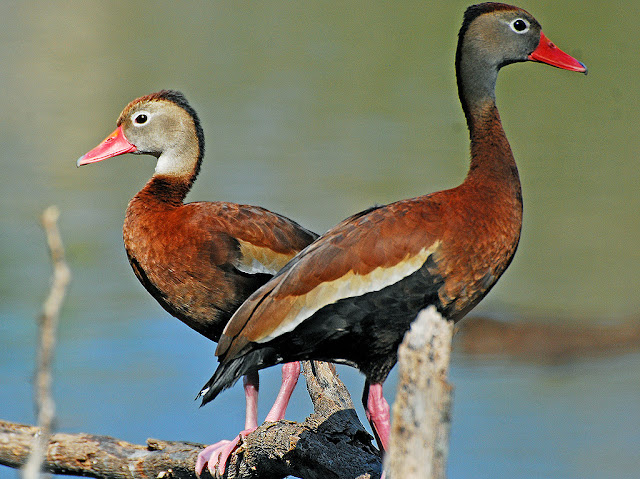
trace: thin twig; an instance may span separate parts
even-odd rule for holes
[[[71,278],[70,271],[65,261],[64,248],[57,225],[59,214],[58,207],[50,206],[42,214],[41,221],[46,234],[53,267],[53,279],[49,294],[45,302],[39,320],[40,343],[38,351],[38,358],[35,378],[34,399],[38,420],[39,432],[34,439],[35,443],[30,456],[22,471],[23,479],[38,479],[40,475],[53,425],[55,414],[55,405],[51,392],[52,379],[51,368],[56,340],[56,333],[59,320],[59,313],[65,297],[67,287]]]

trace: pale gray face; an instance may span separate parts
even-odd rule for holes
[[[482,61],[498,68],[510,63],[528,60],[528,56],[536,49],[540,40],[541,26],[533,17],[523,10],[499,10],[481,15],[471,23],[465,37],[465,48],[473,51],[472,57],[482,59]]]
[[[135,145],[139,153],[150,154],[158,156],[175,144],[179,136],[186,130],[185,125],[188,116],[184,110],[171,102],[154,100],[140,103],[133,108],[123,120],[121,126],[128,141]]]
[[[158,158],[156,173],[170,175],[183,175],[191,172],[198,157],[198,143],[193,120],[189,114],[181,107],[169,101],[163,100],[151,100],[135,105],[122,120],[121,126],[126,139],[135,146],[138,154],[149,154]]]

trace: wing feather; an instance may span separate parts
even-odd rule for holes
[[[258,290],[239,308],[225,328],[216,352],[222,362],[238,356],[249,343],[267,341],[292,330],[319,309],[341,299],[381,289],[416,271],[439,246],[439,233],[437,225],[424,225],[425,219],[413,212],[419,209],[415,203],[421,201],[429,201],[429,197],[421,197],[371,209],[348,218],[326,233],[295,257],[271,280]]]
[[[250,274],[264,273],[273,275],[300,251],[316,239],[318,235],[304,228],[297,223],[285,217],[260,207],[221,202],[197,202],[186,205],[191,211],[193,221],[214,235],[221,233],[227,235],[238,243],[237,256],[232,262],[239,271]]]

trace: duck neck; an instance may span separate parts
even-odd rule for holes
[[[519,193],[520,185],[518,171],[512,151],[503,128],[497,108],[493,100],[482,105],[478,105],[475,110],[468,114],[468,123],[470,135],[470,149],[471,157],[469,170],[465,182],[475,182],[480,180],[485,183],[490,183],[503,186],[513,186]]]
[[[472,130],[473,114],[480,111],[485,110],[487,105],[492,105],[495,109],[495,88],[497,80],[498,69],[492,65],[483,61],[473,52],[465,49],[459,48],[456,61],[456,73],[458,92],[469,130]]]
[[[193,134],[185,133],[179,137],[181,141],[162,152],[158,157],[154,176],[170,176],[178,178],[182,181],[192,185],[198,175],[201,165],[204,150],[203,146]]]
[[[183,141],[162,152],[157,161],[154,175],[135,198],[143,198],[148,201],[151,199],[170,206],[179,206],[183,203],[199,172],[204,154],[204,139],[198,122],[196,122],[195,133],[186,133],[180,137]]]
[[[501,187],[510,186],[513,194],[520,195],[520,185],[518,173],[512,151],[503,128],[495,101],[495,88],[499,67],[483,60],[481,55],[464,48],[459,46],[456,61],[456,70],[459,96],[465,115],[470,136],[471,148],[471,159],[469,171],[465,183],[476,183],[480,181],[485,184],[493,184]]]

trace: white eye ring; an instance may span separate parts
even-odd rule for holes
[[[509,23],[510,28],[517,34],[524,34],[528,32],[530,27],[530,22],[523,18],[517,18]]]
[[[136,113],[132,120],[133,125],[137,127],[140,127],[146,124],[149,120],[151,116],[149,112],[145,111],[141,111],[137,113]]]

